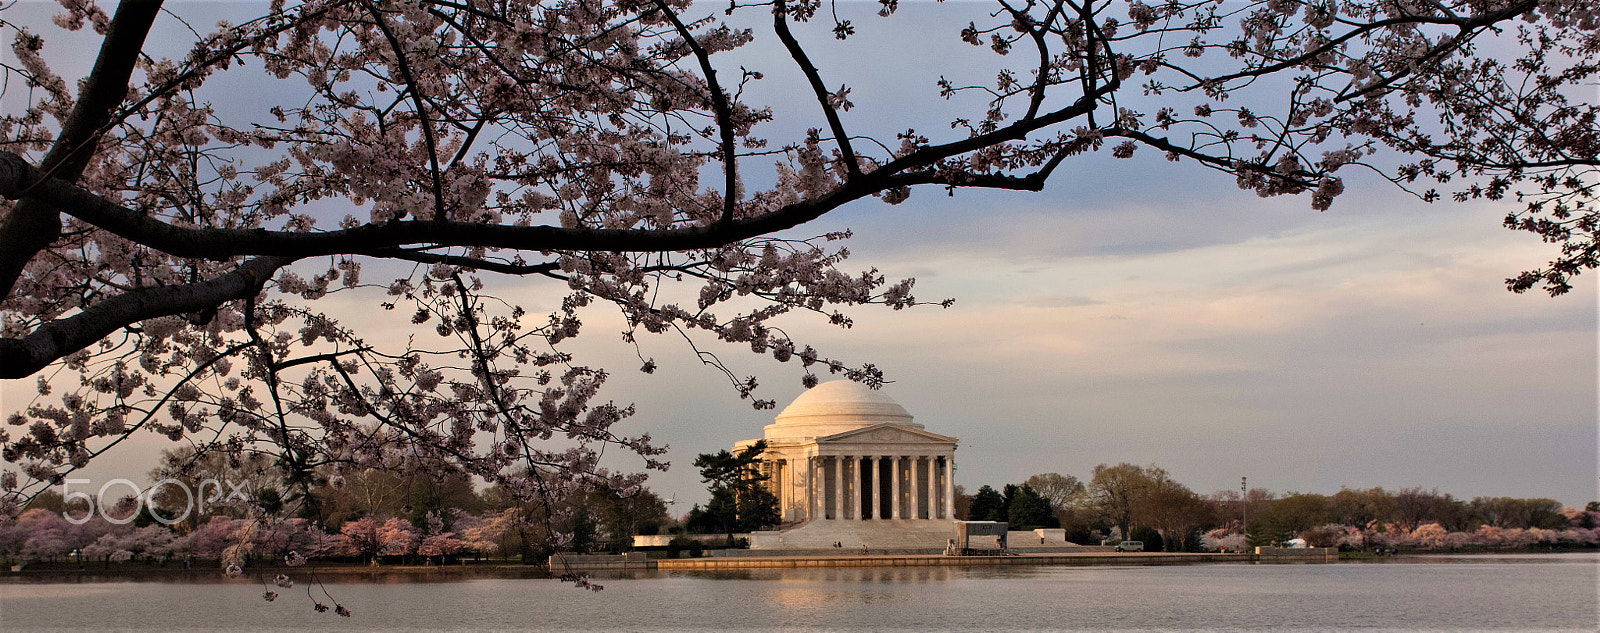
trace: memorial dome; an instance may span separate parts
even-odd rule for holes
[[[924,427],[912,421],[913,417],[900,405],[881,390],[873,390],[862,384],[848,380],[837,380],[820,384],[804,392],[776,416],[775,423],[765,427],[765,437],[769,439],[825,436],[884,423],[892,423],[919,429]]]

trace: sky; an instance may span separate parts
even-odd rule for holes
[[[791,336],[848,362],[874,362],[892,382],[884,389],[931,431],[959,438],[956,483],[972,490],[1054,471],[1086,479],[1097,463],[1157,464],[1200,494],[1236,488],[1242,475],[1256,488],[1331,494],[1341,487],[1432,488],[1458,496],[1548,497],[1578,507],[1597,496],[1597,275],[1585,274],[1565,297],[1508,293],[1503,279],[1546,263],[1555,250],[1533,236],[1500,228],[1509,203],[1423,203],[1376,177],[1344,171],[1348,191],[1326,212],[1312,211],[1306,197],[1258,198],[1223,175],[1146,151],[1124,161],[1103,153],[1068,161],[1043,193],[916,191],[904,205],[858,202],[785,234],[801,238],[847,228],[853,231],[846,271],[875,267],[891,278],[915,277],[920,300],[956,299],[951,308],[854,308],[849,331],[796,314],[781,323]],[[662,369],[641,375],[633,349],[620,343],[621,320],[595,309],[571,351],[614,372],[606,396],[639,408],[620,431],[649,434],[672,447],[673,468],[648,482],[681,512],[708,497],[690,461],[756,436],[778,411],[753,411],[715,370],[700,366],[681,340],[655,336],[640,343]],[[944,131],[955,107],[936,98],[935,78],[972,69],[956,34],[980,4],[904,5],[896,23],[871,19],[872,4],[849,4],[862,35],[836,49],[822,27],[801,33],[829,86],[848,81],[857,107],[844,120],[863,132]],[[751,102],[772,104],[780,120],[768,128],[775,140],[815,123],[814,101],[776,68],[751,93]],[[755,375],[780,409],[801,393],[800,369],[729,347],[712,347],[740,375]],[[152,435],[88,468],[88,478],[142,477],[167,441]],[[506,297],[535,307],[558,299],[564,289],[530,280],[495,280]],[[726,66],[776,63],[769,36],[726,58]],[[21,407],[33,390],[32,379],[0,385],[0,409]],[[353,300],[333,312],[370,311],[370,302]],[[183,11],[225,10],[185,2]],[[637,460],[618,459],[613,467],[638,468]]]

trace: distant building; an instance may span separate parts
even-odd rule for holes
[[[767,447],[761,467],[779,500],[783,526],[779,531],[753,534],[752,548],[789,549],[828,547],[837,542],[848,548],[943,547],[952,533],[954,501],[953,459],[958,439],[929,432],[889,396],[850,380],[824,382],[799,396],[763,429]],[[756,439],[735,443],[735,451],[751,446]]]

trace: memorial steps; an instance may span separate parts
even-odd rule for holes
[[[844,550],[860,550],[863,545],[870,549],[933,548],[942,550],[953,535],[952,522],[948,520],[878,519],[861,520],[823,520],[807,522],[795,527],[779,531],[751,533],[751,549],[787,550],[831,548],[835,542],[841,543]]]

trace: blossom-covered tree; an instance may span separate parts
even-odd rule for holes
[[[455,532],[444,531],[444,523],[437,513],[429,513],[426,517],[427,524],[425,533],[416,547],[416,553],[430,560],[435,556],[440,557],[440,563],[444,563],[444,557],[459,551],[464,548],[464,542],[460,539],[455,538]]]
[[[1201,535],[1201,547],[1208,551],[1243,552],[1245,547],[1245,536],[1242,532],[1233,531],[1228,528],[1217,528],[1206,532]]]
[[[236,520],[220,514],[212,517],[189,535],[189,551],[196,557],[218,560],[222,558],[225,550],[233,544],[234,536],[245,520]]]
[[[81,553],[86,560],[104,560],[107,565],[114,560],[118,562],[130,559],[134,554],[120,546],[120,535],[113,533],[109,533],[102,536],[94,542],[82,548]]]
[[[874,137],[857,118],[839,69],[819,69],[801,41],[820,29],[842,39],[872,35],[813,0],[782,0],[696,7],[685,0],[455,0],[275,2],[180,45],[146,37],[165,14],[160,0],[125,0],[110,15],[92,0],[64,0],[54,26],[103,35],[93,70],[76,82],[51,69],[53,28],[0,15],[17,61],[3,67],[9,108],[0,122],[0,378],[38,378],[39,400],[9,415],[0,443],[28,480],[0,479],[8,508],[143,429],[230,456],[267,452],[301,489],[368,467],[473,474],[520,496],[556,498],[597,482],[628,496],[643,476],[600,465],[598,445],[623,445],[656,470],[664,447],[613,428],[635,408],[600,397],[608,373],[566,351],[591,306],[608,306],[625,316],[629,343],[642,334],[677,333],[760,409],[773,406],[704,346],[717,340],[799,365],[808,386],[819,369],[875,384],[882,376],[871,364],[847,364],[788,336],[773,319],[800,311],[848,328],[850,305],[916,306],[911,281],[843,269],[842,233],[801,240],[775,235],[868,197],[899,205],[917,188],[1040,190],[1071,159],[1105,149],[1118,159],[1153,154],[1223,172],[1259,196],[1305,195],[1316,210],[1330,207],[1352,166],[1368,167],[1425,198],[1521,197],[1506,223],[1560,245],[1552,263],[1509,280],[1510,288],[1565,292],[1571,276],[1596,264],[1593,168],[1600,148],[1593,105],[1570,97],[1595,77],[1600,10],[1585,0],[1172,0],[1002,0],[958,34],[987,60],[975,76],[944,77],[929,92],[969,111],[942,128]],[[814,106],[809,119],[772,124],[773,111],[744,97],[765,73],[724,59],[755,37],[774,39]],[[408,317],[418,336],[375,338],[330,315],[323,299],[336,294]],[[557,304],[522,305],[499,292],[514,278],[544,279],[566,294]],[[229,105],[236,76],[282,98]],[[881,0],[882,29],[894,29],[897,0]]]
[[[14,531],[20,544],[16,556],[23,560],[41,560],[52,559],[66,554],[81,544],[73,537],[74,529],[60,514],[41,509],[33,509],[25,512],[18,517]]]
[[[357,520],[347,522],[340,527],[340,533],[346,537],[349,549],[349,554],[370,557],[373,564],[378,564],[378,557],[383,551],[383,542],[378,534],[379,524],[372,517],[364,517]]]
[[[468,515],[457,519],[456,526],[462,542],[462,548],[480,556],[487,556],[499,551],[501,539],[512,530],[517,516],[517,509],[507,509],[498,513],[479,515]]]
[[[418,545],[419,539],[414,527],[409,522],[399,518],[388,518],[376,531],[377,537],[381,544],[380,554],[394,556],[403,556],[414,553]]]

